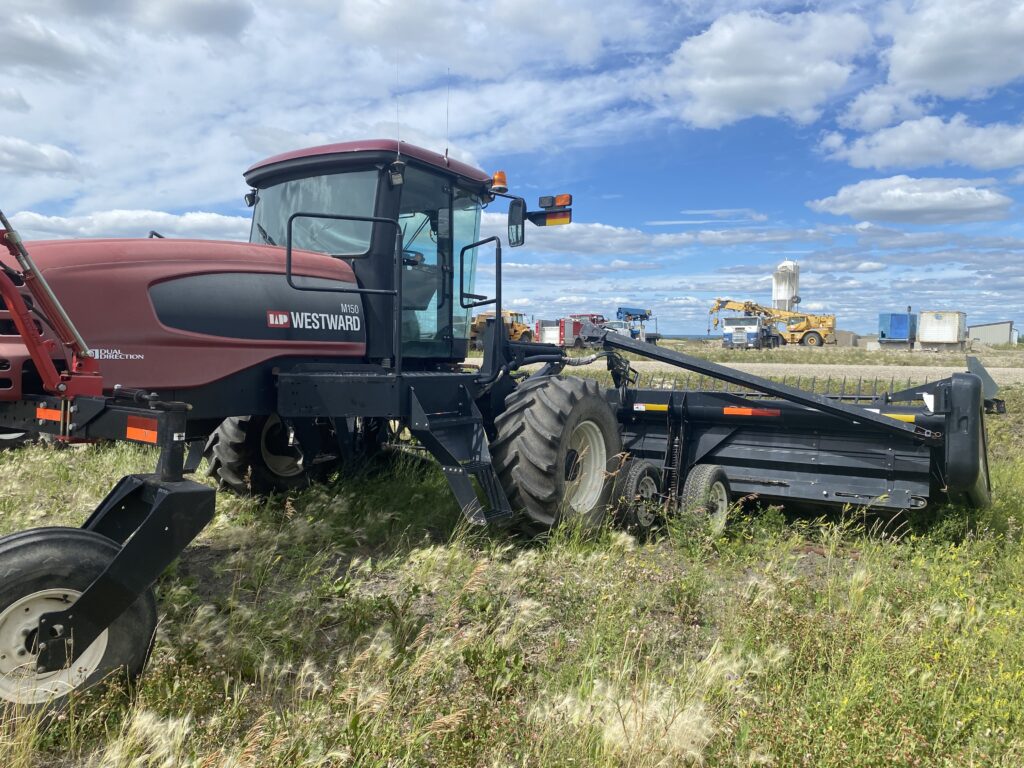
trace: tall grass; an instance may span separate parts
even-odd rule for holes
[[[7,766],[365,766],[990,765],[1024,764],[1024,559],[1019,538],[1024,475],[1021,453],[1024,395],[1008,392],[1010,414],[989,420],[997,501],[983,513],[954,510],[910,517],[788,515],[777,509],[736,511],[722,534],[696,519],[676,517],[653,541],[641,542],[611,526],[591,534],[567,526],[538,543],[465,527],[438,471],[413,459],[266,503],[220,495],[217,520],[158,585],[162,617],[153,659],[136,688],[89,691],[45,726],[25,713],[7,711],[0,726],[0,764]],[[77,523],[122,472],[147,470],[154,456],[138,448],[111,446],[73,452],[37,447],[0,455],[0,526],[4,532],[42,524]]]

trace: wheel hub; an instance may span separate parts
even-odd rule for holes
[[[85,682],[99,666],[106,651],[109,634],[106,630],[67,668],[50,672],[37,672],[38,642],[38,621],[43,614],[66,609],[77,600],[81,593],[72,589],[47,589],[30,594],[15,601],[0,614],[0,699],[17,704],[38,704],[65,695]]]
[[[641,526],[646,528],[654,525],[657,519],[654,503],[658,496],[658,486],[654,478],[645,475],[637,485],[637,502],[636,517]]]
[[[276,414],[269,417],[264,424],[261,434],[260,448],[263,461],[267,468],[273,473],[281,477],[293,477],[303,473],[303,460],[302,453],[296,447],[289,444],[289,430]]]
[[[608,459],[607,450],[602,432],[596,423],[588,420],[578,423],[571,433],[566,458],[565,477],[566,483],[565,502],[574,512],[582,514],[590,512],[598,502],[606,481],[605,474]]]

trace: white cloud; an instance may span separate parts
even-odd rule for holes
[[[851,102],[846,111],[839,119],[841,125],[863,131],[873,131],[903,120],[920,116],[924,110],[923,105],[909,94],[885,85],[872,88],[862,92]]]
[[[830,235],[819,229],[767,228],[741,228],[663,233],[650,233],[635,228],[615,226],[596,222],[574,222],[565,226],[536,228],[528,227],[526,237],[526,249],[532,252],[549,253],[600,254],[616,255],[651,254],[682,251],[691,246],[733,246],[793,242],[811,242],[828,240]],[[482,225],[482,235],[503,234],[506,222],[505,214],[485,213]]]
[[[787,117],[799,123],[810,123],[819,117],[821,105],[844,88],[854,70],[853,59],[871,40],[870,30],[863,20],[851,14],[834,15],[811,13],[770,16],[764,13],[745,12],[728,14],[717,19],[706,31],[683,42],[661,75],[660,88],[676,103],[675,110],[690,125],[707,128],[717,128],[752,116]]]
[[[97,61],[77,36],[61,34],[35,16],[17,13],[19,2],[10,8],[4,3],[4,30],[3,55],[0,59],[0,71],[18,71],[27,70],[37,73],[81,73],[95,69]]]
[[[112,21],[123,29],[125,25],[156,35],[165,36],[234,37],[241,33],[253,18],[254,10],[250,0],[5,0],[11,11],[22,11],[34,25],[40,26],[38,19],[72,19],[88,25],[104,25]],[[74,40],[65,35],[56,35],[63,41]]]
[[[655,220],[643,222],[648,226],[668,226],[718,224],[726,224],[760,222],[768,221],[766,215],[749,208],[724,208],[722,209],[687,209],[680,211],[681,214],[700,217],[695,218],[664,220]]]
[[[19,138],[7,136],[0,136],[0,172],[70,174],[75,173],[78,169],[76,158],[66,150],[51,144],[34,144]]]
[[[342,44],[370,47],[386,53],[391,75],[395,75],[396,45],[399,51],[399,75],[425,81],[451,70],[456,75],[476,79],[499,78],[508,74],[510,67],[523,70],[547,70],[557,67],[591,65],[603,54],[629,43],[632,50],[649,35],[650,12],[640,4],[583,4],[567,0],[494,0],[484,12],[476,0],[418,0],[415,4],[398,0],[325,0],[309,4],[336,11],[336,29],[331,30]]]
[[[717,220],[733,220],[735,219],[757,221],[765,221],[769,217],[751,208],[716,208],[714,209],[683,209],[679,213],[690,216],[710,216]]]
[[[140,210],[110,210],[83,216],[64,217],[58,216],[46,216],[29,211],[17,213],[12,218],[12,222],[26,239],[34,239],[82,237],[145,237],[150,230],[155,230],[166,236],[209,239],[248,240],[250,221],[247,217],[229,216],[206,212],[190,212],[179,215],[156,211]]]
[[[988,188],[994,181],[945,178],[914,178],[901,175],[883,179],[873,179],[842,187],[834,196],[808,202],[809,207],[818,212],[849,216],[862,220],[921,223],[950,223],[999,219],[1005,217],[1013,201],[1008,197]]]
[[[831,133],[821,147],[833,157],[845,160],[855,167],[880,169],[895,167],[911,168],[952,164],[964,165],[982,169],[998,169],[1024,164],[1024,124],[995,123],[981,126],[971,124],[965,115],[957,114],[947,121],[935,115],[907,121],[859,138],[850,143],[838,140]]]
[[[30,111],[30,106],[20,91],[14,88],[0,87],[0,110],[4,110],[10,112],[24,113]]]
[[[925,112],[925,101],[936,99],[976,99],[989,96],[993,88],[1013,82],[1024,76],[1024,58],[1019,54],[1024,47],[1024,5],[996,0],[901,0],[885,6],[877,32],[891,39],[891,45],[879,54],[888,69],[886,82],[862,92],[850,104],[840,121],[846,127],[864,131],[872,131],[920,116]]]
[[[1024,75],[1024,4],[1002,0],[919,0],[911,5],[891,4],[881,31],[892,37],[892,45],[886,54],[889,70],[889,82],[905,92],[929,93],[945,98],[971,98],[987,95],[990,88],[1012,82]]]
[[[1024,183],[1024,168],[1015,174],[1009,179],[1009,183],[1019,185]]]
[[[851,271],[860,273],[881,271],[887,268],[884,263],[875,261],[865,261],[856,265]]]

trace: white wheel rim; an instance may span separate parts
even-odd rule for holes
[[[281,477],[293,477],[303,473],[302,455],[295,449],[287,446],[287,437],[283,441],[279,439],[282,433],[287,436],[288,431],[286,426],[277,415],[273,413],[265,422],[261,433],[260,446],[262,459],[267,468],[274,474]],[[279,448],[289,452],[283,453],[277,452]]]
[[[52,672],[36,673],[37,654],[31,651],[31,635],[37,631],[39,617],[46,613],[64,610],[76,601],[81,593],[71,589],[47,589],[30,594],[17,600],[0,613],[0,698],[11,703],[23,705],[40,704],[65,695],[82,685],[98,668],[106,651],[109,631],[104,630],[70,667]]]
[[[637,499],[636,520],[644,527],[649,527],[655,523],[656,515],[653,505],[658,495],[658,486],[655,480],[649,475],[645,475],[638,484],[637,489]]]
[[[711,485],[708,495],[708,507],[712,530],[714,534],[720,535],[724,530],[729,507],[728,493],[723,482],[718,480]]]
[[[588,420],[577,424],[570,436],[565,472],[566,488],[565,499],[569,507],[576,513],[583,514],[590,512],[596,505],[601,495],[606,480],[605,473],[608,457],[603,435],[597,424]]]

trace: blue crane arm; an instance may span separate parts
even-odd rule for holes
[[[617,310],[617,319],[626,321],[635,320],[646,321],[650,319],[653,314],[652,310],[643,308],[625,307],[619,307]]]

